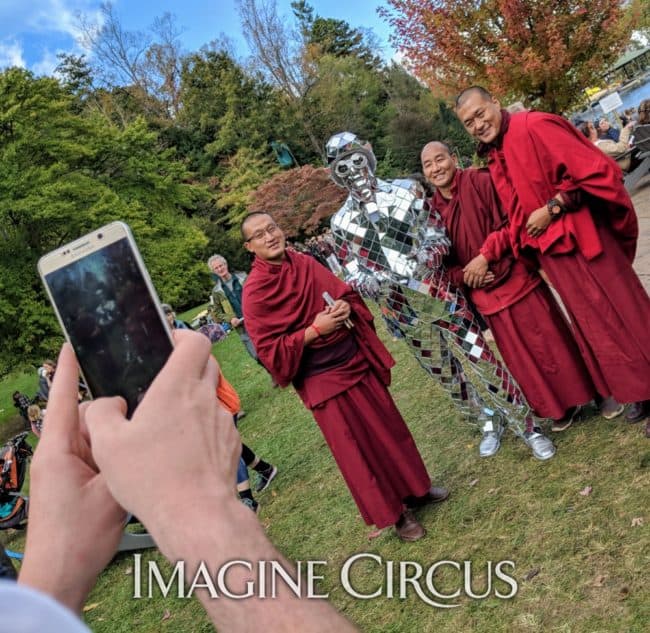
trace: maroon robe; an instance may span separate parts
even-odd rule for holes
[[[507,253],[489,267],[495,275],[495,281],[483,288],[466,288],[471,298],[488,323],[506,365],[518,383],[530,405],[538,416],[561,419],[570,407],[590,401],[595,395],[595,389],[567,323],[548,289],[537,273],[522,261]],[[485,239],[492,231],[502,229],[508,223],[502,212],[488,172],[484,170],[457,170],[452,188],[452,199],[446,200],[437,190],[431,202],[445,222],[452,244],[452,252],[461,274],[458,282],[462,286],[462,267],[478,254]]]
[[[647,325],[650,320],[650,300],[631,265],[635,253],[638,228],[635,212],[628,194],[623,185],[622,174],[617,164],[559,116],[536,112],[518,113],[513,115],[503,112],[502,128],[495,144],[481,149],[488,152],[488,167],[499,197],[510,221],[510,226],[489,236],[481,251],[491,262],[510,246],[515,254],[530,253],[535,257],[562,299],[571,319],[574,336],[596,387],[603,396],[613,395],[620,403],[650,399],[650,349],[647,344]],[[560,192],[569,202],[569,210],[550,225],[539,238],[527,235],[526,223],[531,213]]]
[[[403,510],[403,501],[408,495],[421,496],[427,492],[431,482],[413,439],[387,388],[390,381],[390,368],[395,362],[374,331],[372,315],[358,295],[313,258],[287,250],[285,259],[279,266],[256,258],[243,289],[242,303],[247,330],[262,362],[277,383],[284,387],[292,382],[299,395],[318,423],[365,522],[381,528],[396,523]],[[322,295],[325,290],[335,299],[343,299],[351,304],[354,329],[342,328],[328,336],[320,338],[307,348],[304,344],[305,330],[326,306]]]

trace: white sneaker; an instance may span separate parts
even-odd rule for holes
[[[491,419],[483,425],[483,436],[479,445],[479,453],[480,457],[491,457],[497,453],[501,444],[501,437],[504,431],[504,426],[498,422],[495,423],[494,419]]]
[[[538,427],[534,427],[532,431],[524,433],[523,438],[524,441],[531,449],[535,458],[543,461],[550,459],[555,455],[556,449],[552,441],[547,437],[541,433],[541,429]]]

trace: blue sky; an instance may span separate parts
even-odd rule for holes
[[[38,74],[50,74],[57,64],[56,53],[61,52],[72,52],[79,54],[84,52],[77,41],[77,15],[82,14],[92,21],[98,19],[100,0],[0,0],[0,69],[9,66],[23,66]],[[187,52],[195,50],[224,34],[234,40],[239,54],[245,57],[247,50],[242,38],[239,20],[234,0],[113,0],[113,5],[124,29],[145,31],[156,17],[168,12],[175,14],[178,26],[184,29],[181,39]],[[384,46],[384,57],[391,58],[394,53],[388,42],[389,29],[386,23],[377,16],[376,9],[382,0],[311,0],[311,4],[319,15],[346,20],[354,27],[371,28]],[[277,0],[278,12],[291,20],[290,0]]]

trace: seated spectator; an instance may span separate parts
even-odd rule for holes
[[[581,124],[579,128],[583,135],[596,145],[602,151],[609,156],[615,159],[620,168],[625,172],[629,171],[631,166],[631,154],[629,153],[630,147],[629,143],[632,131],[632,123],[629,123],[621,132],[619,141],[615,142],[609,139],[603,139],[599,138],[598,133],[594,125],[589,120]]]
[[[36,436],[40,438],[42,432],[43,420],[43,411],[37,404],[33,404],[28,407],[28,418],[32,431]]]
[[[15,391],[12,395],[13,402],[14,406],[18,409],[28,428],[30,424],[28,416],[28,409],[32,403],[28,396],[19,392],[20,391]]]
[[[638,116],[637,125],[645,125],[650,124],[650,99],[644,99],[640,104],[638,108]]]
[[[642,151],[648,151],[650,148],[647,144],[650,144],[650,99],[646,99],[639,104],[638,112],[637,123],[633,131],[632,143],[635,145],[643,144],[641,150]]]
[[[38,389],[35,400],[45,403],[48,401],[50,388],[56,367],[54,361],[48,359],[43,362],[42,366],[38,370],[38,374],[39,378]]]
[[[163,303],[161,306],[166,318],[169,325],[172,329],[192,329],[191,325],[183,321],[176,318],[176,315],[172,308],[169,304]]]
[[[612,126],[607,118],[601,118],[597,123],[598,138],[604,140],[610,140],[615,142],[619,142],[621,132],[616,128]]]

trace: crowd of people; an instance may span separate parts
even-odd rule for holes
[[[567,430],[585,405],[594,401],[605,419],[623,417],[630,423],[645,421],[645,434],[650,438],[650,354],[646,343],[650,300],[632,267],[638,235],[637,217],[617,164],[561,116],[529,111],[509,112],[484,88],[473,86],[458,94],[454,110],[488,164],[486,169],[463,169],[443,139],[432,139],[420,153],[426,189],[415,179],[384,181],[375,176],[376,160],[370,144],[349,132],[338,132],[327,141],[326,152],[333,180],[348,191],[348,199],[331,220],[331,233],[309,242],[309,255],[288,247],[284,233],[269,213],[251,212],[241,224],[242,244],[254,257],[250,274],[230,271],[226,259],[216,254],[207,261],[214,280],[212,310],[236,331],[249,355],[269,373],[275,386],[292,386],[319,426],[364,521],[379,528],[393,526],[400,540],[413,543],[427,535],[416,511],[448,499],[450,490],[433,484],[419,450],[388,389],[394,360],[376,333],[372,313],[362,299],[374,301],[424,369],[443,388],[463,416],[481,428],[480,457],[496,455],[507,427],[540,460],[552,459],[556,450],[541,421],[551,419],[551,433]],[[269,486],[278,469],[241,444],[234,427],[242,411],[238,395],[222,374],[205,337],[191,333],[168,305],[166,312],[178,345],[128,423],[121,398],[103,398],[78,408],[78,374],[71,347],[64,345],[50,389],[43,436],[32,467],[32,509],[19,591],[0,592],[0,603],[9,615],[25,604],[65,623],[58,630],[86,630],[43,592],[78,613],[99,572],[113,556],[127,510],[142,519],[167,558],[186,561],[186,575],[203,560],[211,569],[232,558],[281,560],[255,519],[256,501],[237,473],[248,480],[247,466],[258,473],[257,491]],[[323,602],[285,595],[276,600],[211,600],[206,590],[198,597],[220,630],[349,630],[352,626]],[[171,472],[167,464],[178,451],[194,456],[186,469]],[[89,519],[72,530],[65,516],[72,506]],[[181,522],[174,520],[181,498],[190,515]],[[497,357],[482,333],[489,327],[501,357]],[[142,472],[149,472],[148,485],[134,485]],[[612,129],[600,123],[597,131],[612,136]]]
[[[612,125],[607,117],[594,120],[576,121],[576,125],[583,135],[607,155],[613,158],[624,172],[629,172],[635,169],[640,163],[639,152],[636,146],[640,141],[650,137],[650,119],[650,98],[642,101],[637,109],[627,110],[620,118],[622,129]]]

